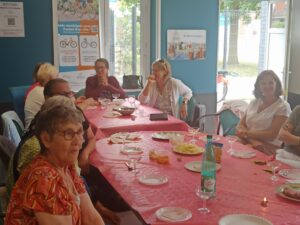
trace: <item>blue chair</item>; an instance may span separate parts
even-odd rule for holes
[[[12,97],[12,101],[14,109],[17,114],[22,121],[24,122],[24,117],[25,119],[24,113],[25,97],[26,93],[30,86],[26,85],[27,86],[20,86],[10,87],[9,90]]]
[[[205,120],[206,117],[215,117],[217,120],[217,127],[216,134],[220,136],[221,130],[222,127],[222,135],[224,136],[231,135],[235,135],[236,131],[236,127],[240,120],[238,116],[237,116],[229,109],[225,109],[221,111],[222,112],[212,114],[208,114],[204,115],[199,118],[200,124],[204,124],[204,122],[200,120]],[[204,127],[201,129],[204,130]]]
[[[75,98],[82,97],[80,96],[85,96],[85,88],[80,89],[78,92],[75,93]]]
[[[193,125],[194,123],[194,117],[196,105],[196,101],[194,97],[192,96],[188,102],[187,109],[188,116],[187,117],[184,121],[188,123],[189,125]],[[180,106],[181,105],[183,100],[183,96],[180,96],[179,99]]]

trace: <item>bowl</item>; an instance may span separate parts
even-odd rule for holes
[[[123,116],[127,116],[132,114],[135,110],[135,108],[131,107],[120,107],[115,110],[117,111],[123,115]]]

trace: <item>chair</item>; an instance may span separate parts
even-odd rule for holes
[[[217,113],[212,114],[208,114],[204,115],[199,118],[199,123],[202,124],[201,130],[203,131],[204,130],[205,118],[208,117],[215,117],[217,122],[217,127],[216,134],[220,136],[221,130],[222,127],[222,135],[224,136],[231,135],[235,135],[236,131],[236,127],[239,122],[239,117],[234,114],[230,109],[225,109]]]
[[[192,125],[194,122],[194,117],[196,105],[196,101],[194,97],[192,96],[188,102],[187,109],[188,116],[187,117],[185,120],[185,122],[186,122],[190,125]],[[183,100],[183,96],[180,96],[179,99],[180,106],[181,105]]]
[[[12,101],[14,109],[17,114],[22,121],[24,122],[24,117],[25,119],[24,113],[25,97],[26,93],[30,86],[26,85],[27,86],[20,86],[10,87],[9,90],[12,97]]]
[[[24,127],[23,123],[15,111],[6,111],[8,112],[4,112],[1,116],[3,124],[3,136],[7,138],[16,146],[18,146],[24,131]]]
[[[82,97],[80,96],[85,96],[85,88],[80,89],[78,92],[75,93],[75,98]]]

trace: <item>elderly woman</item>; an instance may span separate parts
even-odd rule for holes
[[[16,224],[63,224],[67,225],[92,224],[104,224],[102,219],[95,209],[87,193],[83,182],[75,170],[75,164],[83,142],[82,114],[77,110],[71,107],[61,106],[57,106],[52,109],[40,112],[36,119],[36,135],[41,145],[41,152],[23,172],[18,180],[12,193],[5,221],[5,225]]]
[[[266,154],[275,154],[275,149],[280,148],[281,142],[277,137],[280,129],[282,125],[286,120],[291,111],[289,104],[279,97],[282,95],[282,85],[277,75],[271,70],[265,70],[260,73],[257,78],[254,87],[255,87],[254,94],[256,99],[251,102],[250,103],[245,113],[237,127],[237,131],[236,135],[241,139],[243,143],[248,144],[257,149],[262,151]]]
[[[107,60],[103,58],[100,58],[95,61],[95,67],[96,75],[95,75],[91,77],[87,78],[86,83],[85,95],[87,98],[91,97],[95,99],[100,98],[98,97],[103,98],[112,99],[112,93],[116,93],[120,94],[120,98],[125,98],[125,93],[119,84],[118,80],[113,76],[108,76],[109,64]]]
[[[45,101],[43,93],[44,87],[47,83],[49,80],[57,78],[58,74],[58,70],[52,64],[48,63],[42,63],[41,65],[37,65],[38,70],[36,75],[37,77],[37,82],[38,84],[32,87],[28,92],[25,102],[24,113],[25,111],[25,128],[28,128],[32,120],[36,114],[41,108],[41,107]]]
[[[171,67],[169,63],[164,59],[160,59],[153,62],[152,66],[152,70],[153,74],[148,77],[148,80],[146,85],[138,97],[139,101],[144,104],[157,108],[169,114],[177,117],[186,118],[187,116],[187,104],[192,96],[192,92],[190,88],[186,86],[183,82],[177,79],[171,77]],[[179,103],[179,97],[183,95],[183,101]]]

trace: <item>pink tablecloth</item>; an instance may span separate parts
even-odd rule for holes
[[[211,213],[204,215],[200,214],[197,210],[202,204],[201,200],[195,195],[195,187],[200,184],[200,174],[186,170],[183,165],[187,162],[197,160],[201,160],[201,155],[193,156],[178,155],[172,152],[172,148],[169,142],[159,141],[151,139],[152,132],[141,132],[142,140],[135,145],[142,147],[144,151],[142,159],[138,166],[139,172],[136,177],[133,172],[128,170],[124,164],[127,155],[120,153],[121,144],[108,144],[107,139],[102,139],[97,142],[97,150],[93,152],[90,158],[92,164],[98,168],[112,185],[130,206],[139,213],[147,224],[167,224],[158,220],[155,215],[155,211],[161,207],[174,206],[187,208],[192,212],[193,216],[190,220],[177,224],[191,224],[216,225],[223,216],[230,214],[250,214],[265,218],[269,220],[275,225],[300,225],[300,204],[289,200],[284,199],[276,195],[275,188],[285,181],[282,177],[277,183],[272,183],[270,179],[271,175],[262,170],[267,166],[257,165],[253,163],[253,159],[244,159],[234,158],[224,151],[222,158],[222,168],[217,174],[217,197],[213,200],[209,200],[208,203]],[[155,187],[143,185],[138,182],[137,177],[146,174],[153,174],[151,173],[166,175],[170,181],[166,184]],[[160,165],[149,160],[148,153],[150,149],[154,149],[169,155],[171,161],[170,165]],[[266,197],[269,203],[265,208],[260,205],[261,200]],[[235,142],[234,149],[247,149],[247,147]],[[229,147],[225,138],[221,137],[220,142],[224,143],[224,149],[228,149]],[[263,159],[267,158],[262,153],[257,152],[256,158]],[[204,142],[199,140],[198,145],[204,146]]]
[[[108,118],[104,117],[108,110],[98,107],[95,109],[89,109],[84,112],[92,127],[97,139],[109,136],[114,133],[118,132],[147,131],[187,131],[188,125],[183,121],[176,118],[172,116],[168,116],[168,121],[149,121],[149,113],[160,113],[160,111],[156,109],[146,106],[140,104],[139,109],[144,111],[144,115],[142,117],[138,111],[138,109],[134,114],[134,120],[132,116],[122,116],[114,118]]]

